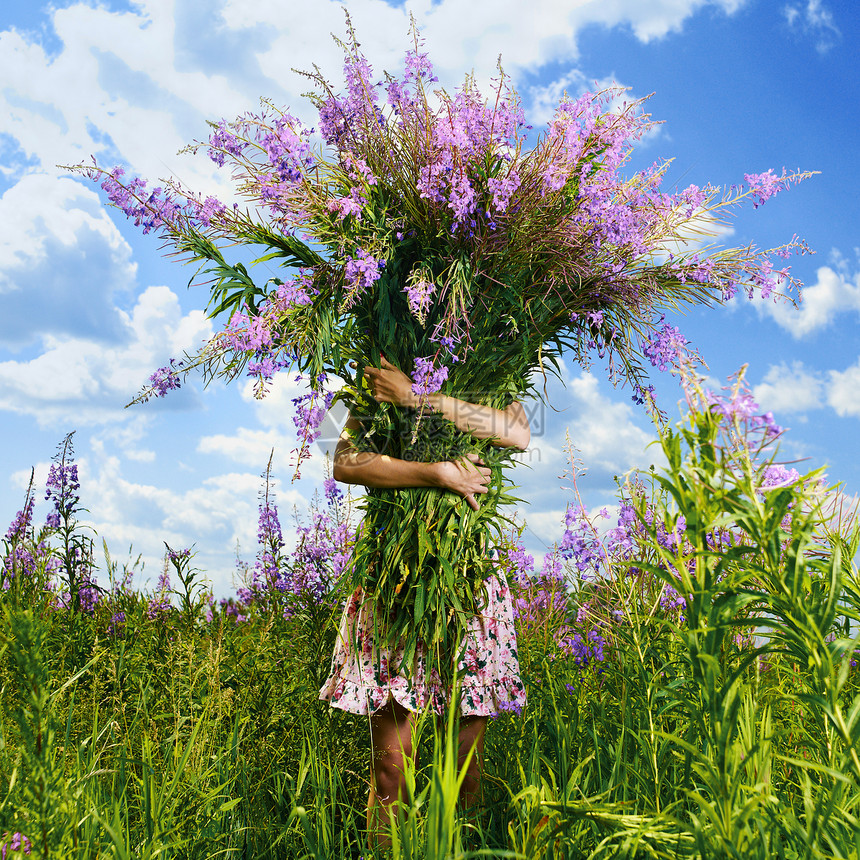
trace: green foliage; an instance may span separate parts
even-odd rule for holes
[[[489,723],[485,743],[482,807],[460,810],[455,720],[419,719],[416,761],[407,767],[407,793],[391,831],[391,849],[377,849],[364,830],[369,757],[368,719],[330,709],[316,698],[328,669],[340,607],[337,595],[325,601],[256,602],[242,622],[216,608],[205,621],[189,554],[175,554],[185,599],[181,608],[154,611],[147,597],[120,587],[116,563],[107,558],[114,590],[88,613],[61,604],[51,591],[14,584],[3,592],[0,623],[0,843],[24,833],[36,857],[437,858],[857,858],[860,854],[860,676],[856,667],[860,582],[855,561],[860,532],[849,516],[839,516],[817,473],[783,480],[768,489],[764,476],[775,461],[768,439],[728,411],[711,408],[693,384],[689,419],[660,438],[669,468],[623,490],[639,514],[632,549],[612,552],[600,575],[520,628],[519,655],[530,702],[521,717],[503,713]],[[606,660],[583,667],[563,641],[572,631],[597,627],[606,639]],[[39,536],[20,537],[30,549]]]

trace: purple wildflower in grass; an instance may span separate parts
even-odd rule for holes
[[[660,596],[659,601],[661,608],[668,612],[672,612],[680,610],[686,607],[686,599],[673,587],[664,583]]]
[[[439,391],[448,376],[448,368],[444,366],[435,368],[432,357],[416,357],[414,361],[414,369],[411,375],[412,383],[412,392],[419,398]]]
[[[333,477],[329,477],[324,482],[324,494],[327,502],[330,506],[335,505],[342,500],[344,496],[343,492],[339,488],[337,482]]]
[[[85,614],[92,615],[102,598],[102,590],[97,584],[96,578],[89,569],[89,560],[83,557],[78,547],[75,552],[79,562],[79,568],[75,576],[79,606],[79,611]],[[58,595],[57,600],[59,606],[65,609],[72,608],[72,596],[67,590]]]
[[[267,483],[265,492],[262,496],[259,511],[257,536],[259,549],[252,575],[251,588],[253,592],[279,590],[284,591],[285,581],[281,572],[281,550],[284,544],[277,506],[270,496]]]
[[[107,631],[108,636],[118,637],[124,635],[126,618],[125,613],[121,611],[112,615]]]
[[[340,499],[327,511],[311,510],[311,524],[297,527],[298,543],[290,557],[287,589],[292,595],[316,604],[328,599],[347,567],[355,534],[339,509]]]
[[[171,611],[171,605],[169,597],[171,590],[170,572],[166,564],[159,577],[158,584],[155,594],[149,599],[145,615],[150,620],[156,620],[167,614]]]
[[[77,509],[80,499],[78,492],[80,488],[77,465],[73,463],[68,463],[62,458],[50,466],[46,486],[45,499],[53,504],[53,511],[48,515],[47,524],[52,528],[59,528],[61,520],[71,516]]]
[[[788,486],[797,481],[800,477],[799,472],[792,468],[787,468],[783,465],[779,464],[771,464],[763,470],[759,487],[762,490],[773,489]]]
[[[5,535],[6,552],[3,561],[3,588],[8,589],[16,577],[30,578],[35,574],[41,562],[46,572],[52,572],[60,562],[53,558],[47,542],[43,540],[34,545],[35,541],[32,519],[35,500],[31,493],[32,488],[31,484],[23,509],[16,514]]]
[[[518,717],[522,716],[523,710],[523,705],[517,702],[502,700],[498,702],[498,711],[496,716],[500,716],[504,714],[510,714]]]
[[[500,178],[491,178],[487,180],[488,189],[492,194],[492,206],[494,211],[498,213],[502,213],[506,212],[512,196],[517,190],[522,182],[519,174],[512,170],[505,176]]]
[[[606,554],[598,535],[585,510],[581,505],[568,504],[565,515],[565,529],[562,540],[558,548],[562,557],[572,562],[582,578],[591,578],[597,571]]]
[[[247,617],[242,611],[242,606],[236,604],[232,598],[223,598],[220,602],[220,608],[222,616],[228,618],[232,618],[236,624],[246,621]],[[242,589],[239,589],[239,596],[243,604],[247,604],[241,595]]]
[[[730,422],[736,422],[744,424],[752,430],[761,430],[766,437],[774,437],[782,433],[783,428],[776,424],[772,412],[760,413],[760,407],[744,383],[729,397],[715,394],[709,390],[705,391],[706,402],[713,412],[723,416]]]
[[[559,643],[562,653],[573,658],[575,664],[581,672],[589,668],[593,669],[599,673],[603,671],[604,652],[605,640],[598,630],[593,628],[583,637],[581,633],[576,632],[571,636],[566,637]]]
[[[14,543],[25,539],[31,532],[32,517],[34,504],[34,498],[29,495],[25,502],[24,508],[16,514],[6,533],[5,538],[9,543]]]
[[[154,396],[158,397],[162,397],[166,395],[168,391],[179,389],[181,385],[180,379],[178,374],[175,370],[175,359],[171,359],[169,365],[163,367],[156,370],[149,378],[149,382]]]
[[[0,860],[6,860],[7,856],[7,852],[16,852],[21,851],[27,855],[31,855],[32,843],[28,837],[19,832],[15,832],[11,834],[5,833],[0,841]]]
[[[687,355],[687,349],[688,341],[683,336],[678,328],[665,323],[665,318],[661,317],[653,334],[642,341],[642,350],[644,355],[650,362],[652,366],[657,367],[662,371],[666,371],[669,366],[678,368],[682,358]]]
[[[607,532],[604,542],[608,554],[614,558],[629,558],[634,550],[634,539],[638,532],[638,519],[635,510],[629,500],[621,499],[616,526]]]

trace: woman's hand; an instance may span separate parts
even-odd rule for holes
[[[437,477],[441,487],[463,496],[472,509],[477,511],[480,507],[474,495],[487,493],[492,471],[483,463],[478,454],[470,453],[455,461],[444,461],[434,464],[437,471]]]
[[[379,402],[389,402],[402,407],[418,407],[418,397],[412,392],[412,380],[402,371],[389,362],[382,355],[381,360],[381,367],[377,368],[368,366],[364,370],[364,375],[370,383],[373,397]]]

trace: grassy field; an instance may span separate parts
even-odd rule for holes
[[[326,676],[341,604],[337,573],[351,538],[334,499],[288,556],[269,532],[246,590],[216,605],[201,586],[188,552],[168,554],[157,594],[128,589],[126,571],[108,560],[101,588],[94,585],[93,542],[81,526],[69,445],[55,458],[55,512],[48,526],[35,530],[24,510],[6,534],[0,621],[0,834],[3,857],[165,857],[326,858],[605,857],[797,858],[860,857],[860,684],[855,659],[858,608],[857,529],[814,475],[800,476],[774,463],[767,427],[725,404],[706,408],[695,401],[684,421],[661,437],[669,469],[624,486],[617,527],[606,530],[573,507],[558,548],[535,573],[513,534],[498,556],[517,590],[520,659],[529,702],[522,715],[501,712],[488,726],[484,769],[484,802],[478,810],[458,810],[451,720],[421,719],[419,752],[390,850],[372,849],[363,830],[370,756],[367,719],[329,709],[316,695]],[[266,570],[292,585],[273,589]]]

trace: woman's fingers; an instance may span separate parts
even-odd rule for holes
[[[467,502],[472,509],[476,511],[480,509],[477,501],[472,494],[469,494],[464,497]]]

